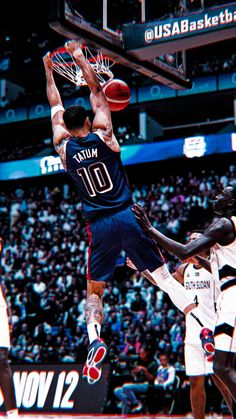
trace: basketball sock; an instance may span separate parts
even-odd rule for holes
[[[101,325],[99,323],[95,322],[92,322],[87,325],[87,329],[90,345],[96,338],[97,340],[100,336],[101,329]]]

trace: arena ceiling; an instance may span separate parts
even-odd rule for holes
[[[1,78],[5,78],[24,87],[26,92],[45,92],[45,78],[42,60],[43,55],[49,50],[64,44],[65,38],[53,31],[48,24],[48,18],[49,2],[45,0],[41,2],[33,2],[29,0],[25,0],[22,2],[5,2],[1,5],[2,15],[0,33],[0,57],[10,57],[11,67],[7,73],[2,73]],[[191,106],[189,106],[189,98],[187,97],[166,102],[162,101],[154,105],[146,105],[152,116],[159,119],[157,120],[162,124],[167,127],[171,118],[172,125],[178,124],[180,120],[187,124],[190,120],[199,121],[206,121],[208,119],[233,117],[233,102],[235,91],[231,90],[226,92],[204,95],[204,99],[201,94],[191,98]],[[229,40],[214,45],[213,47],[200,48],[187,52],[187,65],[190,76],[194,65],[207,57],[222,56],[226,56],[231,54],[235,47],[235,41]],[[141,84],[150,83],[149,80],[124,68],[118,68],[118,76],[127,80],[131,83]]]

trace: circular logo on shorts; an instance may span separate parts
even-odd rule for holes
[[[145,32],[145,42],[149,43],[153,41],[154,37],[154,30],[152,29],[147,29]]]

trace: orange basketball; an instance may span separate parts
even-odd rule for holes
[[[131,92],[129,86],[123,81],[119,79],[113,79],[109,81],[103,86],[103,90],[106,96],[111,111],[120,111],[127,107],[130,101],[131,97]]]

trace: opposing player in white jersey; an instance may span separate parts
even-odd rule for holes
[[[186,375],[189,376],[190,386],[190,399],[192,411],[194,419],[204,419],[205,415],[206,398],[205,383],[205,376],[213,373],[213,355],[211,360],[206,358],[205,353],[199,340],[196,328],[195,323],[191,317],[187,316],[185,324],[185,343],[184,347],[185,355],[185,365]],[[172,275],[182,284],[198,306],[199,309],[204,313],[204,317],[208,319],[206,325],[209,329],[214,330],[216,318],[216,300],[220,293],[220,289],[219,284],[215,282],[212,274],[198,264],[182,263]],[[223,395],[230,408],[230,397],[223,385],[216,377],[212,375],[213,380]],[[189,241],[195,240],[201,236],[200,232],[195,231],[190,234]],[[204,252],[201,256],[207,260],[209,256],[209,252]]]
[[[185,353],[185,365],[186,375],[189,376],[190,386],[190,398],[192,411],[194,419],[205,419],[206,396],[205,385],[205,376],[211,374],[212,379],[222,394],[230,410],[232,411],[232,400],[229,392],[222,382],[213,374],[213,354],[207,358],[199,337],[198,329],[196,321],[190,316],[186,316],[185,325],[185,343],[184,347]],[[216,318],[216,301],[220,293],[220,286],[215,282],[212,274],[198,263],[194,264],[188,263],[181,263],[172,275],[177,281],[183,285],[190,298],[195,302],[206,320],[204,325],[211,330],[214,330]],[[190,234],[189,241],[195,240],[200,237],[201,233],[196,231]],[[136,269],[134,264],[127,257],[127,264],[131,269]],[[209,252],[203,252],[201,256],[207,260],[209,256]],[[143,273],[149,279],[147,275]]]
[[[6,411],[9,418],[14,419],[18,419],[18,411],[16,407],[16,404],[14,387],[11,368],[9,364],[8,358],[8,354],[10,346],[10,340],[9,321],[10,317],[8,311],[8,306],[6,300],[5,291],[4,286],[0,279],[0,319],[1,323],[0,330],[0,386],[3,394]],[[3,240],[4,239],[0,238],[0,263],[1,261],[2,254],[3,248]],[[0,276],[1,274],[1,265],[0,267]]]
[[[230,186],[223,189],[223,191],[217,195],[213,203],[214,217],[213,221],[199,238],[189,243],[184,245],[169,238],[161,233],[153,227],[147,217],[144,209],[138,204],[134,205],[133,210],[137,218],[145,231],[160,245],[183,261],[188,259],[210,249],[210,265],[214,280],[219,282],[221,290],[217,303],[217,317],[214,334],[215,340],[215,350],[213,366],[214,372],[223,382],[231,393],[235,409],[236,394],[236,302],[236,217],[231,214],[236,214],[236,188]]]

